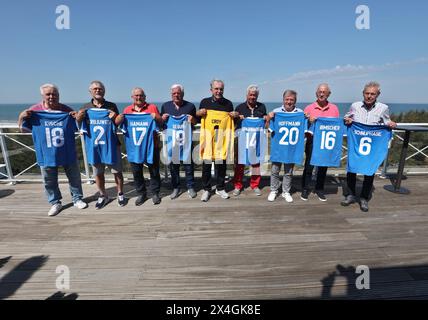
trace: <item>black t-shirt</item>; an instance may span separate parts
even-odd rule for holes
[[[239,113],[239,115],[243,115],[245,119],[246,118],[251,117],[262,118],[266,115],[267,115],[266,111],[266,107],[263,103],[257,102],[255,108],[251,110],[248,106],[246,102],[239,104],[235,109],[235,111]],[[240,129],[242,120],[238,118],[236,121],[236,127]]]
[[[185,100],[183,100],[183,105],[181,106],[177,109],[173,101],[169,101],[163,104],[161,108],[161,115],[165,114],[169,114],[171,116],[176,116],[187,115],[196,116],[196,108],[194,104],[189,102]]]
[[[251,110],[248,106],[246,102],[239,104],[235,109],[235,111],[244,116],[244,118],[251,117],[263,118],[263,116],[267,115],[266,111],[266,107],[263,103],[257,102],[255,108]]]
[[[119,114],[119,111],[116,104],[105,100],[103,106],[100,108],[104,108],[112,111],[116,113],[117,114]],[[85,111],[91,108],[96,108],[98,107],[93,104],[93,100],[91,100],[91,101],[85,104],[80,110],[85,110]]]
[[[213,97],[209,97],[202,100],[200,103],[199,109],[203,109],[220,111],[231,112],[233,111],[233,105],[231,101],[225,98],[221,98],[221,99],[217,101]]]

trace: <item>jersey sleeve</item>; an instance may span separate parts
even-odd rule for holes
[[[32,124],[31,117],[29,117],[23,120],[21,129],[25,132],[31,132],[32,130]]]
[[[81,123],[80,122],[80,126],[79,130],[81,134],[82,133],[88,134],[88,130],[89,130],[88,126],[88,122],[87,115],[85,115],[85,116]]]
[[[269,126],[268,131],[272,133],[275,132],[276,128],[275,124],[276,122],[275,123],[275,118],[271,119],[269,122]]]
[[[127,133],[127,128],[128,130],[127,126],[128,128],[127,123],[128,123],[127,118],[128,117],[124,116],[124,120],[123,121],[118,127],[119,130],[123,133]]]

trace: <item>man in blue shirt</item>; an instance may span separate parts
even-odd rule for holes
[[[391,128],[396,127],[396,123],[390,120],[389,111],[389,106],[376,101],[380,94],[380,85],[376,82],[370,82],[364,86],[363,94],[364,100],[360,102],[356,102],[352,104],[350,109],[346,114],[344,118],[346,124],[350,125],[353,121],[368,125],[385,125]],[[369,210],[368,203],[369,196],[372,189],[374,178],[374,174],[369,176],[365,175],[364,178],[363,185],[360,196],[360,208],[363,212],[367,212]],[[342,206],[348,206],[356,201],[356,173],[347,172],[347,184],[349,193],[346,197],[344,201],[340,202]]]
[[[58,165],[52,165],[52,161],[67,161],[67,163],[63,162],[63,167],[68,179],[73,202],[75,207],[82,210],[88,206],[82,199],[83,197],[79,166],[74,150],[70,150],[70,156],[74,155],[74,159],[50,159],[50,161],[41,161],[40,156],[44,152],[38,152],[38,162],[40,165],[46,194],[51,207],[48,213],[49,216],[56,216],[62,209],[62,205],[61,201],[62,197],[58,183]],[[68,112],[74,119],[76,116],[76,112],[66,105],[59,103],[59,92],[57,86],[50,84],[45,84],[40,87],[40,91],[43,98],[42,102],[33,106],[22,112],[19,116],[18,122],[21,132],[28,132],[23,123],[30,120],[32,113],[40,111],[49,113],[62,112]],[[51,128],[47,127],[49,134],[46,136],[46,129],[44,133],[33,131],[33,135],[41,135],[33,138],[40,144],[45,142],[47,147],[53,148],[65,146],[66,135],[73,135],[72,141],[74,142],[74,129],[69,126]],[[36,149],[43,149],[45,146],[39,145],[35,145]],[[65,133],[64,130],[72,130]]]
[[[169,117],[178,117],[183,115],[187,115],[187,121],[191,123],[192,127],[197,123],[196,114],[196,108],[194,104],[184,100],[184,87],[180,84],[174,84],[171,88],[171,94],[172,100],[163,104],[161,108],[161,114],[163,122],[167,124]],[[179,176],[180,161],[176,161],[172,160],[169,166],[171,174],[171,180],[173,191],[170,195],[171,199],[176,199],[180,193],[180,174]],[[192,159],[189,163],[183,163],[186,177],[186,181],[189,197],[194,198],[198,195],[194,189],[194,165]],[[184,143],[191,143],[192,140],[190,136],[188,141]],[[167,128],[167,130],[172,130],[172,128]]]

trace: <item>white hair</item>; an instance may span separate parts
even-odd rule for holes
[[[59,90],[57,86],[53,84],[49,83],[47,83],[40,86],[40,93],[43,95],[44,94],[43,91],[45,88],[50,88],[54,89],[58,94],[59,92]]]
[[[378,92],[380,92],[380,85],[379,83],[374,81],[371,81],[367,83],[364,87],[363,93],[364,92],[365,92],[367,88],[369,88],[373,87],[378,89]]]
[[[218,79],[214,79],[212,80],[211,80],[210,84],[210,88],[213,88],[213,84],[216,82],[222,83],[224,87],[224,82],[222,80]]]
[[[179,88],[182,93],[184,93],[184,89],[183,85],[179,84],[173,84],[171,87],[171,91],[176,88]]]
[[[258,96],[259,92],[259,89],[257,85],[252,84],[248,86],[247,89],[247,94],[253,91],[255,91],[257,94]]]
[[[132,90],[131,94],[134,95],[134,92],[138,90],[141,90],[145,96],[145,94],[144,89],[140,87],[134,87]]]
[[[91,82],[89,86],[89,90],[91,90],[93,85],[98,85],[102,87],[105,92],[105,87],[103,83],[101,81],[95,80]]]
[[[326,83],[322,83],[318,85],[317,90],[317,91],[322,87],[326,87],[330,93],[331,91],[329,85]]]

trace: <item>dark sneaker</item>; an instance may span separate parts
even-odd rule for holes
[[[195,198],[197,195],[196,191],[192,188],[189,188],[188,190],[188,194],[190,198]]]
[[[135,203],[136,206],[140,206],[141,205],[146,201],[147,197],[145,193],[144,193],[140,195],[139,195],[136,200]]]
[[[319,190],[314,192],[316,193],[317,197],[318,195],[319,200],[324,202],[328,200],[327,199],[323,191]]]
[[[153,194],[152,199],[153,204],[156,205],[160,204],[161,203],[161,199],[158,193],[154,193],[156,194]]]
[[[309,190],[305,189],[303,189],[303,190],[300,197],[303,201],[307,201],[308,199],[309,194]]]
[[[354,196],[353,195],[350,195],[346,196],[345,201],[344,199],[341,203],[342,206],[349,206],[351,204],[355,203],[356,201]]]
[[[96,204],[95,205],[95,209],[101,209],[106,206],[109,201],[108,197],[106,196],[100,196],[98,199]]]
[[[118,194],[117,198],[118,206],[122,207],[126,205],[126,200],[123,193],[119,194]]]
[[[175,188],[171,194],[170,196],[171,200],[178,198],[179,194],[180,194],[180,190],[179,188]]]
[[[368,212],[369,211],[368,202],[366,199],[361,198],[360,201],[360,207],[361,211],[366,212]]]

